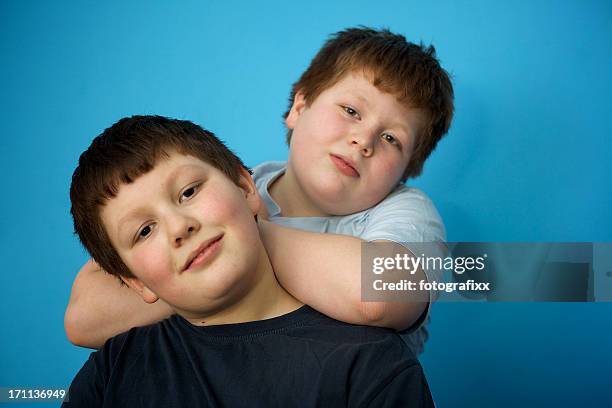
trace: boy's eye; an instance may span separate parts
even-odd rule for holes
[[[398,141],[397,140],[393,135],[387,133],[383,133],[385,134],[382,134],[382,138],[387,142],[394,145],[398,145]]]
[[[154,227],[154,224],[148,224],[141,228],[138,233],[136,239],[138,241],[142,240],[148,237],[151,233]]]
[[[196,194],[199,189],[201,185],[202,184],[197,184],[189,187],[182,191],[179,198],[179,202],[182,202],[191,199]]]
[[[360,119],[360,115],[359,114],[356,110],[349,106],[342,106],[343,110],[349,115],[358,119]]]

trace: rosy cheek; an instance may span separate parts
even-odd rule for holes
[[[339,137],[343,138],[348,136],[350,128],[350,123],[344,118],[338,117],[338,115],[330,114],[328,118],[324,118],[325,122],[325,134],[331,139]]]
[[[384,157],[381,157],[378,163],[378,170],[379,174],[383,176],[383,178],[389,178],[392,183],[396,180],[395,179],[400,177],[403,172],[405,165],[404,160],[395,152],[384,152],[387,153]]]
[[[241,190],[231,189],[223,184],[210,185],[210,191],[215,193],[203,200],[199,206],[198,211],[201,216],[201,220],[204,224],[213,225],[222,225],[233,220],[241,208],[237,205],[231,204],[244,201],[244,197],[240,194]]]
[[[306,134],[306,140],[303,142],[312,144],[313,141],[318,142],[324,142],[332,140],[340,134],[341,134],[344,126],[342,119],[338,116],[337,112],[330,111],[330,109],[317,109],[308,112],[309,117],[307,122],[308,126],[305,130]]]
[[[166,278],[171,275],[171,266],[169,261],[162,250],[156,250],[153,248],[145,248],[134,252],[129,265],[134,272],[136,276],[146,283],[153,284],[161,282]]]

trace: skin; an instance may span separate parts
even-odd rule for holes
[[[351,74],[321,93],[314,101],[306,101],[302,93],[298,92],[286,121],[287,127],[293,130],[287,170],[270,188],[270,193],[281,209],[283,217],[322,216],[354,213],[374,206],[386,197],[399,182],[411,156],[415,138],[424,119],[421,112],[407,107],[392,95],[380,91],[363,75]],[[284,227],[265,221],[260,217],[259,228],[262,240],[274,265],[277,278],[284,288],[296,298],[330,317],[351,323],[405,329],[414,323],[427,307],[427,303],[408,298],[406,302],[361,302],[360,251],[362,242],[359,238],[342,235],[313,233]],[[159,301],[152,305],[141,302],[135,292],[118,288],[113,278],[100,271],[94,263],[89,262],[79,272],[74,284],[65,317],[66,334],[72,343],[88,347],[98,347],[107,339],[134,326],[147,324],[164,319],[172,309]],[[330,154],[340,155],[351,159],[360,177],[350,177],[341,172],[331,159]],[[415,279],[426,279],[423,271],[417,271]]]
[[[122,185],[116,197],[102,208],[101,217],[114,247],[136,278],[121,278],[148,303],[154,303],[160,298],[193,324],[223,324],[265,319],[289,312],[301,305],[281,288],[276,279],[261,240],[254,217],[260,205],[257,192],[249,175],[245,173],[240,177],[239,185],[235,184],[216,168],[194,157],[174,153],[166,160],[161,160],[153,169],[130,184]],[[201,262],[189,262],[212,240],[208,254]]]
[[[351,214],[374,206],[387,196],[399,182],[411,156],[415,138],[420,129],[422,115],[419,110],[409,109],[392,95],[379,91],[364,75],[350,74],[331,87],[322,92],[312,103],[308,103],[301,92],[297,93],[292,107],[285,123],[292,133],[287,171],[271,187],[270,193],[280,206],[284,216],[322,216]],[[330,155],[341,155],[351,160],[359,174],[356,178],[345,175],[335,165]]]

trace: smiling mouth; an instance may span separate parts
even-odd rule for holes
[[[348,177],[352,177],[356,178],[360,177],[360,174],[352,163],[348,159],[343,156],[334,154],[330,154],[330,158],[333,163],[340,172]]]
[[[182,270],[183,271],[193,270],[194,269],[212,261],[213,259],[218,253],[222,245],[223,233],[202,243],[189,257]]]

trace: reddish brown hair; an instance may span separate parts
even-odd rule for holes
[[[153,169],[158,160],[167,158],[172,151],[193,156],[221,170],[229,179],[238,184],[241,169],[245,168],[241,160],[230,151],[215,135],[188,121],[172,119],[159,116],[135,116],[121,119],[94,139],[88,149],[81,154],[78,165],[73,174],[70,190],[71,210],[76,234],[93,259],[107,272],[117,276],[134,277],[112,245],[101,218],[101,209],[109,200],[116,196],[121,185],[130,183]]]
[[[388,29],[378,30],[365,27],[347,29],[332,35],[316,55],[300,78],[293,86],[289,101],[289,108],[283,117],[287,118],[297,92],[303,93],[308,106],[324,91],[334,85],[346,75],[355,72],[363,73],[380,91],[392,94],[402,103],[411,108],[423,110],[425,117],[425,125],[417,137],[410,161],[404,173],[404,179],[418,176],[422,171],[424,163],[436,146],[438,142],[449,130],[454,110],[453,102],[454,96],[452,84],[448,74],[440,65],[433,46],[426,47],[422,44],[418,45],[408,42],[404,36],[392,33]],[[288,130],[287,143],[290,143],[292,131]]]

